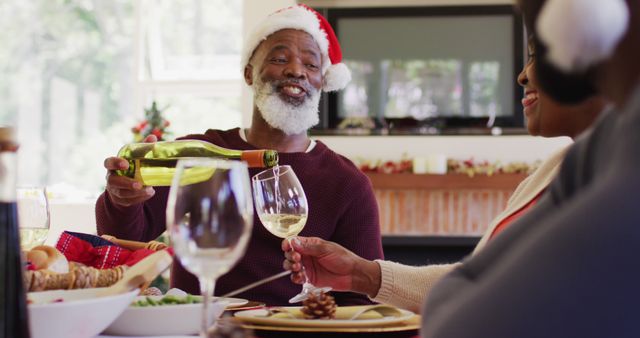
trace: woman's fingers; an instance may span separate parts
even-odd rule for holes
[[[285,258],[290,261],[294,262],[298,262],[301,261],[301,257],[300,253],[293,251],[289,251],[285,252]]]
[[[294,263],[286,259],[283,263],[283,269],[292,271],[290,278],[294,283],[301,284],[305,281],[304,277],[301,272],[302,268],[301,264],[299,263]]]
[[[303,284],[305,281],[305,279],[301,272],[291,273],[291,281],[297,284]]]
[[[283,268],[286,270],[290,270],[293,272],[297,272],[301,270],[302,268],[302,266],[300,262],[296,262],[289,260],[284,260],[283,263]]]

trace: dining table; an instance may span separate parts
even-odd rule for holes
[[[377,337],[390,338],[419,338],[419,330],[421,319],[421,315],[415,315],[406,321],[395,325],[368,327],[355,327],[351,328],[347,327],[304,327],[274,326],[250,324],[246,323],[240,324],[242,327],[250,332],[249,337],[256,338],[265,338],[274,337],[285,338],[289,337],[294,338],[298,338],[304,336],[335,338],[344,337],[362,337],[374,335]],[[100,335],[95,338],[156,338],[159,336],[130,336]],[[168,335],[161,338],[189,338],[198,337],[198,335]]]
[[[373,335],[377,337],[396,338],[418,338],[421,319],[420,315],[388,305],[349,306],[336,308],[336,319],[324,320],[304,319],[298,307],[272,307],[265,303],[230,297],[224,294],[223,298],[232,303],[233,301],[240,303],[226,308],[221,308],[219,314],[224,311],[223,320],[231,320],[231,325],[240,326],[247,332],[246,337],[257,338],[277,337],[281,338],[306,336],[319,337],[361,337]],[[157,306],[146,308],[153,312],[143,312],[141,318],[139,310],[134,310],[125,322],[124,326],[116,319],[109,328],[93,338],[149,338],[154,337],[177,338],[191,338],[199,335],[159,335],[165,332],[169,334],[173,333],[194,332],[189,329],[182,331],[169,322],[177,320],[184,324],[189,322],[188,318],[194,318],[186,307],[173,314],[169,314],[165,321],[155,316],[159,315],[163,318],[167,316],[165,311],[156,312]],[[235,290],[241,291],[279,277],[287,271]],[[121,241],[115,238],[108,239],[130,250],[138,247],[128,247],[131,241]],[[281,318],[271,315],[279,310],[293,311],[287,313],[290,317]],[[140,242],[135,244],[146,248],[149,243]],[[157,325],[158,322],[171,325],[166,328]],[[143,260],[160,255],[157,251]],[[255,313],[251,311],[264,311],[267,315]],[[190,309],[197,304],[186,304]],[[91,315],[84,317],[91,322]],[[126,310],[120,316],[128,316]],[[128,269],[129,274],[136,269]],[[386,308],[387,314],[380,308]]]

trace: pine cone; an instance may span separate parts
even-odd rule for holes
[[[336,308],[336,304],[334,298],[330,295],[325,293],[321,293],[317,294],[312,292],[307,299],[303,301],[303,307],[301,310],[304,315],[305,319],[333,319],[335,316]]]

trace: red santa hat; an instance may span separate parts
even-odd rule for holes
[[[245,39],[242,54],[241,64],[243,68],[248,64],[254,51],[262,41],[266,40],[268,36],[278,31],[285,29],[293,29],[305,31],[312,36],[319,46],[322,54],[323,91],[328,92],[343,89],[351,79],[351,74],[347,66],[342,62],[342,54],[338,40],[332,28],[326,19],[318,12],[302,4],[285,8],[278,11],[270,15],[257,25]]]

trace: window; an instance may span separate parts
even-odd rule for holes
[[[141,31],[139,79],[140,87],[138,111],[142,111],[144,106],[148,106],[155,100],[161,109],[165,108],[165,118],[171,122],[171,131],[174,136],[205,132],[204,128],[226,129],[239,126],[241,122],[241,112],[240,97],[242,82],[240,64],[240,53],[242,37],[242,20],[238,20],[242,15],[242,1],[212,0],[142,0],[140,20]]]
[[[0,124],[15,126],[21,146],[19,152],[19,185],[49,185],[64,183],[95,193],[103,189],[105,172],[102,166],[104,158],[115,155],[121,145],[134,141],[130,130],[143,116],[143,109],[154,100],[165,110],[165,117],[172,123],[170,129],[174,136],[203,132],[205,127],[227,128],[240,125],[240,101],[241,73],[239,63],[243,1],[209,0],[33,0],[3,0],[0,4],[0,67],[3,75],[0,79]]]

